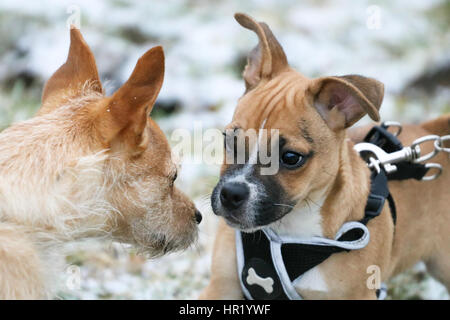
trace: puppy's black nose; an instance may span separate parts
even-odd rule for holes
[[[195,217],[197,224],[200,224],[201,220],[202,222],[202,217],[201,213],[197,210],[195,212]]]
[[[238,183],[227,183],[222,186],[220,194],[220,200],[223,206],[228,209],[231,210],[239,208],[249,197],[249,189],[246,184]]]

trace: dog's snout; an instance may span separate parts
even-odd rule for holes
[[[239,208],[249,197],[249,189],[247,185],[242,183],[227,183],[221,188],[220,195],[220,200],[223,206],[228,209],[231,210]]]
[[[195,214],[195,219],[198,225],[199,223],[200,225],[200,223],[202,220],[202,215],[199,210],[196,209]]]

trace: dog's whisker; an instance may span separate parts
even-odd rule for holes
[[[294,208],[294,206],[288,204],[284,204],[274,203],[271,205],[278,206],[283,206],[291,208]]]
[[[310,198],[309,197],[305,199],[305,201],[309,201],[315,205],[319,208],[322,209],[322,206],[318,204]]]

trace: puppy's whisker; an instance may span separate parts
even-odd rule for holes
[[[207,201],[209,202],[211,197],[211,193],[207,194],[205,194],[198,197],[198,200],[201,201]]]
[[[294,208],[294,206],[288,204],[284,204],[274,203],[271,205],[278,206],[283,206],[291,208]]]
[[[309,198],[304,199],[311,202],[319,208],[322,209],[322,206],[316,203],[316,202]]]
[[[308,198],[305,198],[304,200],[306,204],[308,207],[309,212],[311,213],[311,206],[310,206]]]

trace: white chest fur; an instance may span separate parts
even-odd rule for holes
[[[316,266],[295,280],[293,283],[294,286],[297,291],[302,290],[318,291],[325,292],[328,290],[327,285],[323,276],[320,271],[319,266]]]
[[[312,201],[307,204],[303,202],[301,206],[296,207],[289,213],[279,221],[273,224],[271,227],[277,234],[282,236],[301,237],[323,236],[321,212],[321,208],[325,200],[324,195],[318,199]],[[327,291],[327,285],[325,279],[318,266],[316,266],[295,280],[293,284],[297,291],[301,290],[320,291],[322,292]]]
[[[325,198],[321,198],[316,201],[307,203],[302,202],[302,204],[297,206],[289,213],[277,222],[273,223],[270,227],[276,233],[281,236],[302,237],[323,236],[322,228],[321,207],[323,205]]]

